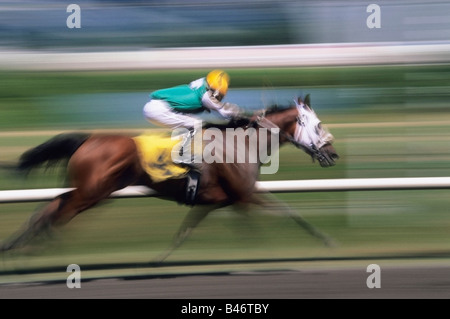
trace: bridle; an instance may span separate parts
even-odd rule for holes
[[[301,144],[298,140],[300,140],[300,136],[304,131],[311,136],[313,134],[310,129],[302,118],[302,111],[303,104],[296,103],[298,114],[296,117],[296,121],[298,125],[294,134],[293,135],[280,129],[280,127],[265,117],[265,110],[260,114],[259,114],[254,122],[257,125],[262,128],[265,128],[273,131],[273,129],[278,129],[278,134],[283,137],[288,141],[298,148],[301,149],[311,156],[313,159],[317,159],[321,163],[326,160],[325,156],[323,154],[316,145],[312,142],[308,145]],[[320,144],[324,145],[328,142],[325,141]],[[310,138],[311,141],[314,139]]]

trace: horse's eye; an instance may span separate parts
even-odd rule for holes
[[[322,130],[322,127],[320,123],[315,127],[315,131],[317,135],[318,134],[319,135]]]

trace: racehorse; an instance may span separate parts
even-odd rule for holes
[[[162,181],[154,181],[143,168],[136,143],[132,136],[113,134],[63,133],[23,153],[15,167],[20,171],[27,172],[46,163],[50,166],[60,161],[67,160],[67,178],[71,190],[56,197],[41,209],[34,213],[24,227],[0,246],[0,251],[6,251],[26,246],[39,235],[45,234],[52,229],[64,225],[77,215],[109,197],[114,192],[130,185],[144,185],[156,191],[158,197],[192,205],[167,251],[157,259],[163,261],[172,251],[183,243],[195,227],[213,210],[231,205],[246,206],[250,204],[265,205],[269,202],[256,191],[256,183],[259,177],[262,161],[226,162],[203,162],[199,170],[190,169],[200,179],[193,179],[189,174],[184,178],[172,178]],[[242,127],[253,128],[253,132],[266,141],[268,147],[274,139],[280,145],[291,143],[307,153],[323,167],[333,166],[338,158],[337,152],[332,144],[334,138],[322,125],[314,110],[309,107],[309,94],[303,101],[300,97],[293,105],[269,109],[250,118]],[[279,203],[295,221],[329,245],[332,241],[327,235],[323,234],[308,223],[299,215],[295,214],[284,205]],[[250,147],[246,141],[246,150]]]

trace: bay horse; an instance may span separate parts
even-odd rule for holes
[[[67,179],[71,190],[58,196],[32,215],[28,222],[15,234],[0,245],[0,251],[7,251],[25,246],[38,236],[45,234],[53,228],[60,227],[68,222],[77,215],[109,197],[114,192],[130,185],[144,185],[156,191],[158,197],[186,203],[186,186],[191,181],[187,178],[179,178],[156,182],[143,169],[136,144],[131,136],[116,134],[63,133],[25,152],[20,158],[16,166],[19,171],[27,172],[46,163],[51,166],[59,161],[66,160]],[[222,162],[202,163],[194,202],[189,203],[192,207],[186,216],[168,249],[156,260],[163,261],[175,249],[183,243],[195,227],[213,210],[231,205],[244,207],[250,204],[266,205],[269,201],[256,192],[255,186],[259,176],[262,162],[259,158],[257,162]],[[265,137],[268,147],[274,139],[281,145],[291,143],[307,153],[323,167],[333,166],[338,158],[337,152],[332,144],[334,138],[322,125],[316,114],[309,105],[309,94],[305,100],[299,99],[292,105],[282,108],[276,108],[254,116],[244,124],[245,128],[253,127],[258,137],[262,136],[262,131],[270,128],[270,133]],[[316,229],[282,203],[278,203],[279,208],[287,209],[289,216],[315,236],[320,237],[327,245],[332,242],[331,238]],[[247,141],[246,150],[249,146]]]

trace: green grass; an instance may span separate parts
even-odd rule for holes
[[[266,87],[300,87],[348,86],[369,87],[404,87],[406,81],[411,87],[436,86],[449,86],[450,80],[447,75],[450,70],[450,65],[428,65],[408,66],[366,66],[344,67],[306,67],[238,69],[227,69],[231,77],[231,84],[233,88]],[[182,70],[113,71],[73,71],[69,72],[53,71],[1,71],[0,78],[2,85],[0,89],[0,95],[4,98],[24,98],[55,94],[65,94],[111,92],[129,92],[151,90],[185,83],[199,77],[203,77],[210,70],[204,69],[186,69]],[[425,77],[428,73],[435,76]]]
[[[42,98],[61,95],[87,93],[149,92],[153,90],[189,82],[193,79],[204,76],[210,70],[202,69],[188,69],[179,71],[167,70],[129,71],[82,71],[76,72],[38,71],[0,71],[0,130],[6,130],[48,126],[53,121],[39,111],[39,102]],[[450,77],[446,76],[450,71],[450,65],[438,65],[408,66],[371,66],[337,67],[270,68],[252,69],[229,69],[232,88],[290,87],[299,89],[336,87],[375,88],[389,88],[389,93],[378,97],[373,103],[377,108],[373,110],[366,104],[364,112],[377,116],[381,112],[394,115],[393,109],[406,102],[404,94],[406,86],[416,101],[429,109],[445,98],[441,93],[433,94],[433,87],[450,87]]]

